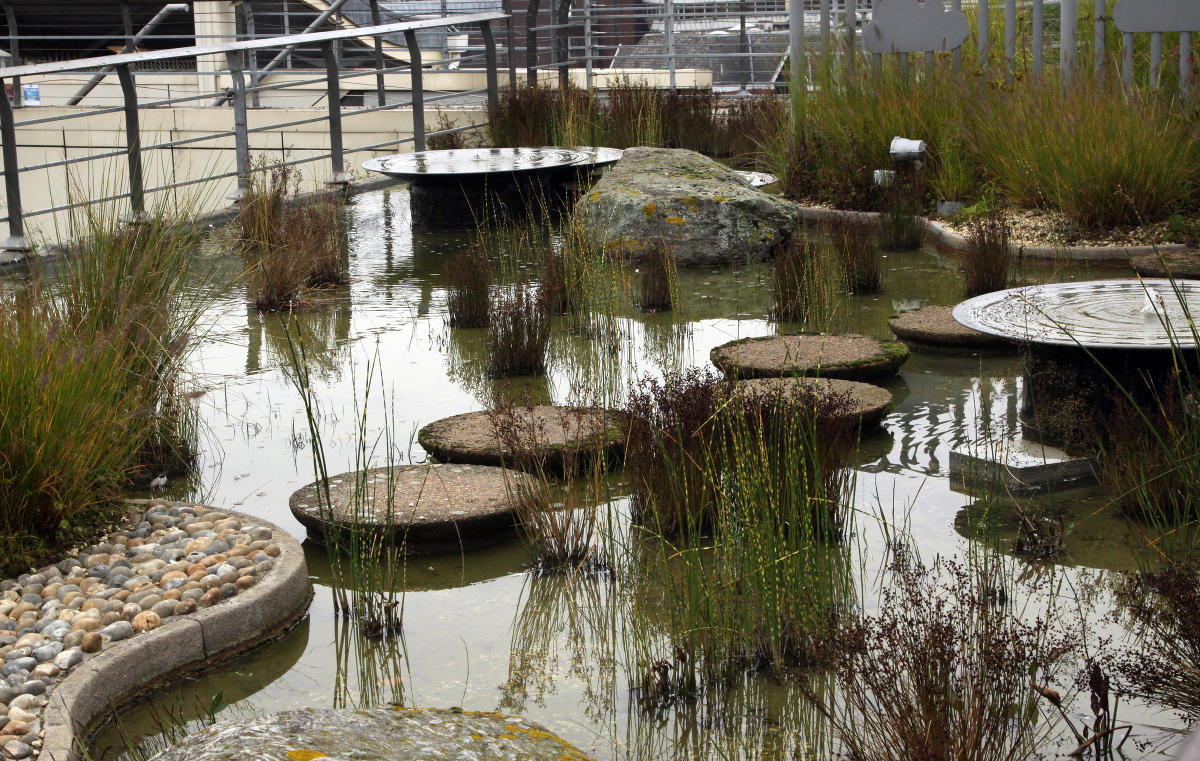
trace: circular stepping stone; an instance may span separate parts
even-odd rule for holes
[[[427,452],[442,462],[521,467],[538,465],[551,470],[560,470],[578,456],[591,456],[602,450],[606,456],[618,457],[622,451],[625,433],[625,417],[613,411],[594,408],[539,405],[514,408],[511,414],[480,411],[453,416],[430,423],[418,432],[418,441]],[[499,434],[498,428],[513,428],[513,433]],[[515,440],[520,451],[514,453],[511,446]]]
[[[430,554],[456,551],[494,544],[510,537],[515,526],[516,496],[520,490],[538,488],[535,480],[526,474],[498,467],[463,464],[426,464],[411,466],[399,466],[392,469],[392,501],[388,500],[388,468],[379,468],[365,471],[365,497],[356,510],[351,503],[357,480],[352,472],[329,478],[331,514],[322,515],[317,481],[292,494],[289,504],[293,516],[306,527],[309,538],[322,543],[327,528],[341,532],[392,533],[397,546],[403,545],[406,554]]]
[[[1130,262],[1135,272],[1144,277],[1185,279],[1194,280],[1200,279],[1200,249],[1186,249],[1184,250],[1174,250],[1145,254],[1133,257]]]
[[[854,418],[860,429],[867,429],[878,425],[884,415],[892,408],[893,395],[885,389],[871,384],[841,379],[803,378],[761,378],[738,381],[734,386],[734,393],[743,397],[788,397],[802,390],[812,393],[819,397],[837,396],[846,399],[844,414]]]
[[[229,759],[275,759],[279,761],[311,761],[322,758],[367,761],[389,761],[412,758],[465,759],[487,759],[497,761],[588,761],[584,753],[539,725],[522,718],[491,712],[397,707],[360,709],[299,708],[259,717],[216,722],[153,757],[155,761],[225,761]]]
[[[972,353],[982,351],[1006,351],[1016,348],[1012,343],[1003,338],[978,331],[963,325],[953,318],[953,306],[932,305],[899,313],[888,320],[889,327],[897,337],[914,348],[947,353]]]
[[[815,376],[853,380],[876,380],[894,375],[909,356],[909,349],[898,341],[880,340],[859,334],[801,334],[742,339],[716,347],[710,353],[710,359],[727,377],[740,379],[791,376]]]

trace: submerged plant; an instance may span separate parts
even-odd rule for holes
[[[637,304],[643,311],[652,312],[671,311],[674,307],[677,297],[678,284],[675,260],[671,249],[666,246],[652,246],[639,260],[639,275],[640,293]]]
[[[449,325],[455,328],[478,328],[488,325],[490,310],[489,290],[492,278],[491,264],[486,248],[477,244],[470,244],[456,251],[451,257],[445,268],[445,276],[447,280],[447,308]]]
[[[550,335],[550,320],[548,308],[538,289],[526,282],[520,281],[512,285],[496,289],[491,298],[487,345],[488,353],[488,373],[493,377],[540,374],[545,372],[547,347]]]
[[[869,224],[862,220],[844,217],[839,215],[827,222],[829,236],[833,249],[839,260],[851,293],[872,293],[878,291],[881,286],[883,263],[876,234]]]
[[[962,261],[966,284],[965,289],[968,297],[1001,290],[1007,287],[1009,271],[1009,254],[1011,231],[1011,222],[1004,210],[996,210],[974,218],[968,222],[967,249]]]

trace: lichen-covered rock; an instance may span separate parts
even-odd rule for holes
[[[799,206],[756,189],[734,171],[698,153],[685,150],[637,147],[626,150],[623,157],[578,202],[575,209],[577,219],[596,244],[633,256],[662,244],[669,248],[678,263],[686,265],[752,261],[763,258],[792,235],[802,219]]]
[[[428,709],[303,709],[280,712],[256,720],[221,722],[203,730],[155,757],[155,761],[309,761],[322,758],[362,761],[393,761],[397,759],[421,759],[425,761],[461,759],[484,759],[498,761],[586,761],[586,757],[574,747],[535,724],[502,714]]]

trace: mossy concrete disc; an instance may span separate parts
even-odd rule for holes
[[[859,334],[801,334],[742,339],[718,346],[710,352],[710,359],[728,378],[739,379],[793,376],[815,376],[853,380],[876,380],[894,375],[909,356],[909,349],[898,341],[881,340]]]
[[[750,396],[786,399],[802,389],[820,398],[841,397],[846,401],[845,413],[853,417],[862,429],[874,427],[891,408],[893,400],[892,394],[884,388],[863,382],[840,379],[803,377],[799,378],[761,378],[738,381],[734,386],[735,393],[744,397]]]
[[[428,453],[442,462],[521,467],[536,465],[556,470],[577,456],[595,454],[616,457],[621,453],[625,435],[624,416],[616,412],[598,408],[538,405],[497,412],[481,411],[452,416],[430,423],[418,432],[418,441]]]
[[[346,473],[329,478],[329,502],[332,506],[323,515],[318,482],[307,485],[293,494],[289,502],[292,513],[315,541],[322,541],[326,530],[383,534],[390,532],[409,554],[431,554],[494,544],[508,537],[513,532],[517,499],[521,491],[537,488],[534,479],[524,473],[497,467],[463,464],[427,464],[412,466],[399,466],[391,469],[390,500],[388,468],[369,469],[365,474]],[[360,489],[362,495],[356,506],[351,498]]]
[[[1130,262],[1135,272],[1144,277],[1159,278],[1173,277],[1179,279],[1200,280],[1200,249],[1187,249],[1145,254],[1133,257]]]
[[[1015,344],[1000,337],[984,333],[963,325],[953,318],[953,306],[931,305],[899,313],[888,320],[889,327],[896,336],[912,347],[945,352],[1007,351],[1015,349]]]
[[[582,752],[540,726],[517,717],[473,711],[398,708],[344,709],[306,708],[279,712],[254,719],[217,722],[154,757],[154,761],[311,761],[325,757],[331,761],[395,761],[399,759],[487,759],[491,761],[589,761]]]

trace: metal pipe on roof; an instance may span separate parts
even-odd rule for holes
[[[191,7],[184,3],[175,3],[166,5],[135,35],[128,41],[120,53],[129,53],[134,51],[140,42],[170,15],[177,12],[187,12]],[[72,106],[78,105],[108,74],[115,70],[115,66],[106,66],[90,80],[81,87],[72,98],[68,100],[67,105]]]

